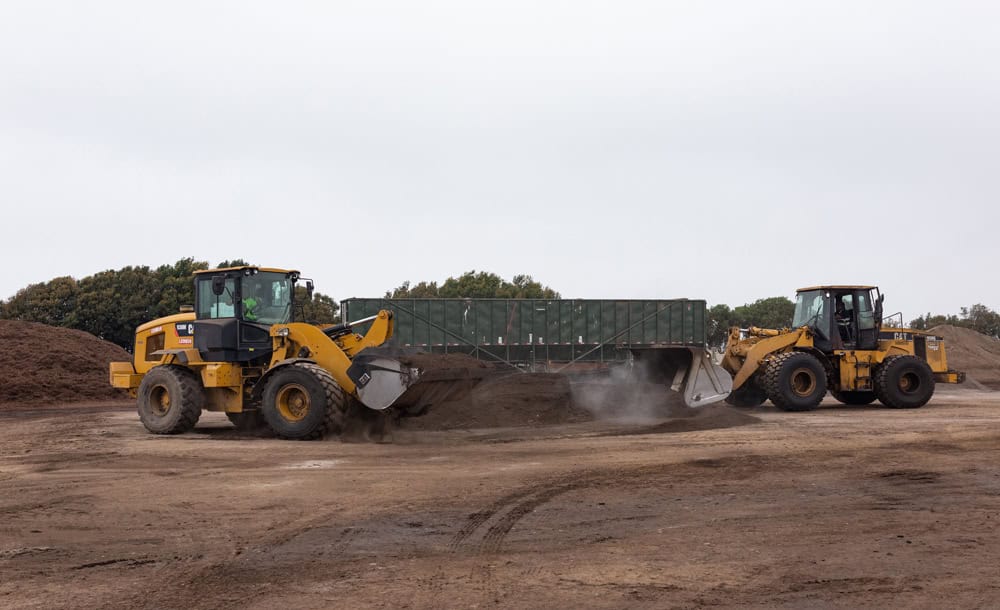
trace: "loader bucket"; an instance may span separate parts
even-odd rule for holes
[[[732,390],[732,377],[725,369],[714,363],[709,352],[703,348],[687,347],[656,347],[652,348],[631,349],[639,372],[649,381],[669,385],[672,390],[682,394],[685,404],[691,407],[698,407],[724,400]]]
[[[389,407],[414,384],[419,376],[419,371],[406,367],[396,359],[375,355],[358,355],[347,370],[348,376],[354,381],[358,398],[367,408],[381,411]]]
[[[413,415],[419,414],[432,404],[461,398],[493,372],[487,369],[442,368],[425,371],[410,366],[400,359],[385,354],[387,350],[370,349],[356,356],[347,372],[355,383],[360,402],[368,408],[381,411],[389,407],[404,409]]]
[[[444,368],[421,372],[418,380],[407,389],[394,403],[394,407],[404,410],[410,415],[420,415],[431,405],[462,398],[466,395],[486,377],[490,375],[490,371],[461,368]]]

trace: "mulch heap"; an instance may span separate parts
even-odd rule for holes
[[[420,369],[429,377],[443,370],[461,373],[463,368],[479,382],[433,402],[417,416],[401,417],[396,424],[400,429],[429,431],[558,425],[600,420],[653,425],[647,432],[664,432],[721,428],[757,422],[757,418],[740,412],[724,404],[715,404],[699,408],[687,408],[679,394],[662,385],[630,381],[599,380],[573,381],[567,375],[552,373],[525,373],[493,366],[466,355],[456,354],[441,355],[419,354],[402,359],[409,365]]]
[[[970,329],[948,325],[939,325],[927,331],[945,339],[947,361],[950,369],[966,372],[966,385],[983,390],[1000,390],[1000,341]]]
[[[68,403],[127,398],[126,392],[111,387],[109,381],[109,363],[113,361],[131,361],[131,355],[117,345],[100,339],[86,332],[36,323],[0,319],[0,408],[12,406],[42,406]]]

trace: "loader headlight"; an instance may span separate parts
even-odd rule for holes
[[[276,335],[277,336],[282,337],[286,337],[288,336],[290,331],[286,326],[285,328],[281,328],[277,330]]]

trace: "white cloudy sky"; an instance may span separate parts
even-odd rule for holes
[[[237,256],[261,264],[299,268],[333,297],[377,296],[407,280],[442,280],[469,270],[487,270],[508,278],[524,272],[572,298],[695,298],[736,305],[818,283],[877,283],[887,295],[886,312],[902,310],[908,320],[927,311],[950,313],[979,301],[1000,310],[1000,282],[996,281],[1000,140],[1000,9],[992,2],[847,1],[475,2],[13,2],[0,3],[0,199],[3,203],[1,299],[30,283],[136,265],[156,266],[189,256],[214,263]]]

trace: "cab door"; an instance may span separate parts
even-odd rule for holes
[[[877,321],[876,302],[873,298],[872,291],[868,290],[857,290],[853,292],[854,302],[854,321],[857,340],[856,348],[860,350],[873,350],[877,348],[879,331]]]

